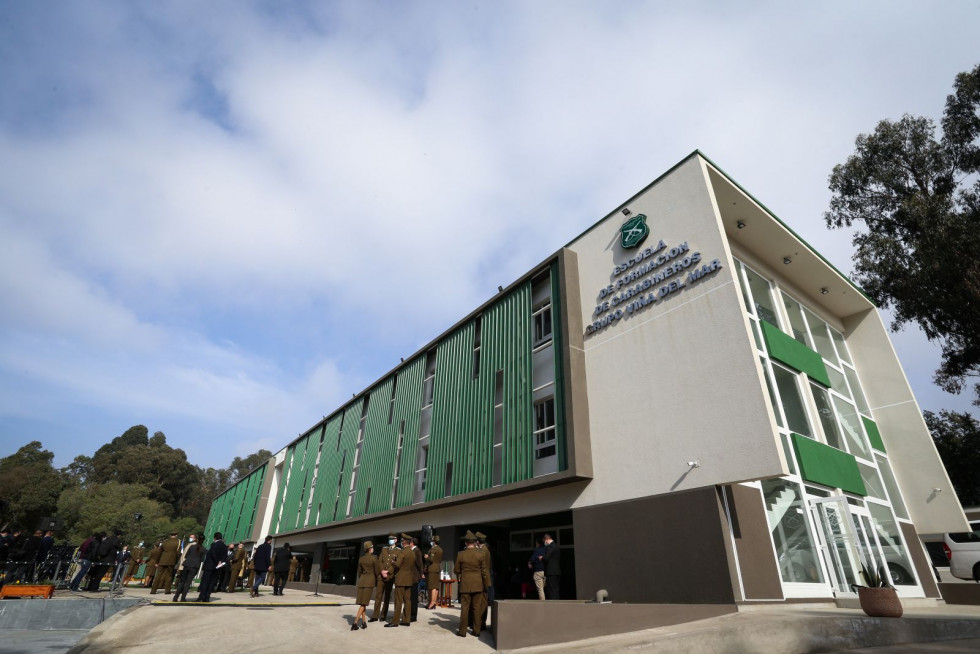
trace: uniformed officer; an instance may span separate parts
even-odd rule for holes
[[[156,594],[161,587],[165,587],[167,595],[172,593],[172,585],[173,571],[181,552],[181,547],[176,532],[171,532],[170,537],[161,544],[161,552],[152,586],[151,594]]]
[[[425,556],[427,568],[427,587],[429,591],[429,602],[426,608],[433,609],[437,608],[439,590],[441,566],[443,558],[443,551],[438,544],[439,540],[439,535],[434,535],[428,552]]]
[[[402,547],[394,562],[395,574],[394,578],[395,594],[394,611],[392,619],[385,627],[398,627],[400,623],[404,626],[411,626],[411,589],[414,582],[414,576],[417,572],[416,554],[412,548],[413,537],[405,533],[401,533]]]
[[[227,588],[227,592],[231,593],[235,592],[245,563],[246,555],[243,542],[239,542],[236,546],[230,562],[230,574]]]
[[[491,553],[486,541],[487,536],[481,532],[476,532],[478,550],[483,554],[485,561],[487,572],[490,579],[484,599],[483,610],[479,617],[481,628],[483,631],[487,626],[487,618],[489,605],[494,600],[493,581],[493,573]],[[474,616],[474,625],[476,621],[476,616]]]
[[[460,623],[457,635],[465,638],[471,612],[478,617],[482,614],[484,601],[484,591],[490,584],[490,580],[483,554],[476,548],[477,538],[470,530],[463,537],[467,547],[457,555],[454,570],[459,583],[459,595],[461,607]],[[481,629],[479,621],[473,623],[474,635],[479,636]]]
[[[387,546],[382,548],[379,558],[381,573],[378,578],[375,593],[375,602],[372,617],[369,622],[387,619],[388,608],[394,586],[394,577],[395,573],[394,562],[401,550],[398,546],[396,534],[390,533],[387,539]]]

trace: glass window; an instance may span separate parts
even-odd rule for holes
[[[813,394],[819,417],[827,443],[832,446],[843,451],[847,451],[837,421],[834,410],[831,404],[829,393],[821,387],[815,384],[811,383],[811,389]]]
[[[769,282],[746,267],[745,270],[751,291],[756,315],[763,320],[767,321],[774,325],[779,325],[771,293],[771,286]]]
[[[789,429],[804,436],[812,437],[803,401],[797,383],[796,375],[781,367],[773,365],[773,370],[778,390]]]
[[[534,408],[535,412],[535,458],[539,459],[556,455],[556,441],[554,399],[549,398],[536,404]]]
[[[844,371],[852,391],[852,397],[857,403],[860,412],[868,416],[871,415],[867,401],[861,388],[856,372],[849,367],[845,367]]]
[[[779,403],[775,394],[772,381],[767,364],[765,359],[762,359],[762,367],[764,374],[770,399],[775,415],[776,421],[779,427],[785,427],[782,417]]]
[[[551,307],[548,305],[535,312],[533,316],[533,347],[537,347],[551,341],[552,334],[552,326]]]
[[[840,365],[832,343],[826,323],[809,310],[805,308],[803,310],[810,328],[811,335],[813,339],[815,348],[825,359],[835,365]]]
[[[864,436],[863,430],[860,424],[860,419],[853,404],[838,397],[833,397],[833,402],[847,442],[849,453],[867,459],[871,459],[870,449]]]
[[[885,485],[888,493],[888,497],[897,516],[904,519],[908,519],[908,513],[901,496],[897,482],[887,460],[880,455],[876,454],[875,457]]]
[[[830,328],[829,330],[838,354],[842,360],[850,364],[852,362],[843,337],[837,330]]]
[[[781,440],[784,454],[789,470],[791,474],[797,474],[797,468],[794,453],[790,445],[788,437],[786,434],[781,432],[779,435]]]
[[[782,293],[784,305],[788,314],[793,336],[797,341],[812,349],[812,343],[805,324],[802,313],[802,307],[799,302]]]
[[[879,499],[887,501],[887,497],[884,487],[876,470],[872,467],[862,463],[858,463],[859,470],[869,496]]]
[[[915,585],[913,570],[900,536],[898,527],[890,509],[884,506],[868,502],[868,508],[871,514],[875,534],[883,552],[892,581],[893,585]]]
[[[761,481],[768,521],[783,582],[812,583],[822,583],[824,578],[806,513],[806,508],[798,485],[783,479],[769,479]]]
[[[825,366],[831,383],[831,388],[842,395],[846,398],[850,399],[851,395],[848,390],[844,375],[842,372],[831,366]]]

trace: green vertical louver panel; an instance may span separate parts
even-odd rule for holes
[[[265,466],[257,469],[215,498],[205,528],[206,539],[212,539],[215,532],[221,532],[227,542],[238,542],[249,535],[253,526],[255,508],[258,502],[266,470]]]
[[[313,509],[311,513],[312,524],[326,524],[332,521],[334,507],[337,494],[337,487],[340,468],[344,454],[339,447],[341,425],[343,421],[343,413],[336,413],[326,422],[323,428],[323,444],[319,457],[319,466],[317,484],[313,498]]]
[[[393,422],[395,430],[396,448],[399,428],[401,421],[405,421],[402,451],[398,468],[399,481],[393,508],[405,507],[412,504],[414,487],[415,467],[418,450],[423,383],[425,370],[425,356],[424,353],[399,371]]]
[[[370,391],[361,450],[358,474],[350,518],[365,515],[365,503],[370,488],[372,503],[374,502],[375,494],[381,492],[376,486],[387,486],[390,498],[390,487],[393,480],[394,446],[391,442],[392,427],[387,422],[391,401],[393,378],[389,377]],[[382,470],[389,478],[387,482],[382,480]],[[354,448],[356,453],[357,434],[355,434]]]
[[[561,283],[558,272],[558,262],[554,261],[551,265],[551,291],[552,313],[553,345],[554,356],[556,437],[558,457],[558,470],[566,470],[568,466],[568,457],[566,437],[566,423],[564,393],[564,377],[563,356],[564,352],[563,315],[563,308],[561,300]]]

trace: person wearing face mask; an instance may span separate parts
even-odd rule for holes
[[[177,567],[178,575],[178,580],[175,593],[172,602],[187,602],[187,596],[201,563],[204,550],[195,534],[191,534],[188,539],[188,543],[184,548]]]
[[[379,620],[386,620],[394,583],[394,563],[400,551],[395,534],[391,533],[388,537],[386,547],[382,548],[379,558],[381,572],[378,578],[375,591],[375,602],[372,617],[368,622],[374,622]]]
[[[439,544],[439,536],[435,535],[430,543],[430,548],[425,557],[427,587],[429,592],[429,601],[426,608],[431,610],[437,608],[439,591],[441,566],[443,558],[443,552]]]

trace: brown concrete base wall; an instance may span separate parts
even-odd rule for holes
[[[898,523],[901,529],[914,565],[920,579],[925,596],[931,598],[940,598],[940,592],[935,579],[935,574],[931,563],[927,558],[920,540],[913,525],[905,523]]]
[[[509,650],[532,646],[565,642],[672,625],[715,617],[736,612],[736,605],[712,604],[708,605],[686,604],[601,604],[567,601],[503,600],[495,603],[491,620],[497,649]]]
[[[957,604],[980,605],[980,584],[974,583],[940,583],[938,586],[939,591],[947,604]]]
[[[725,486],[730,514],[733,538],[735,542],[743,587],[746,600],[761,600],[783,599],[782,585],[778,567],[774,552],[762,495],[760,489],[739,485]]]
[[[598,590],[607,589],[610,602],[681,604],[733,604],[735,600],[727,548],[727,524],[715,486],[699,489],[573,510],[575,537],[575,563],[577,598],[581,600],[593,599]]]

